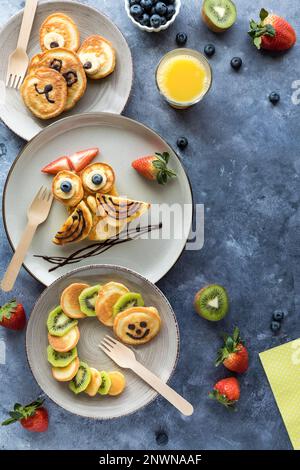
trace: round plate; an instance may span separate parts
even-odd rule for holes
[[[49,311],[58,305],[62,291],[73,282],[82,282],[90,285],[112,281],[123,283],[132,291],[141,293],[147,306],[155,306],[160,312],[162,323],[160,332],[153,340],[146,344],[133,348],[139,361],[156,374],[166,383],[169,379],[176,366],[179,352],[179,332],[175,315],[167,299],[157,287],[135,272],[119,266],[97,265],[92,265],[82,268],[76,269],[60,278],[44,291],[38,300],[30,316],[26,333],[26,346],[29,363],[34,376],[42,390],[55,402],[66,410],[81,416],[102,419],[108,419],[123,416],[134,412],[146,405],[156,397],[158,394],[133,373],[127,370],[123,371],[126,377],[127,385],[124,392],[119,397],[104,397],[98,396],[91,398],[83,393],[76,396],[69,389],[67,384],[55,381],[51,372],[51,367],[47,360],[46,348],[48,344],[46,322]],[[80,339],[77,347],[79,358],[98,370],[122,370],[97,347],[106,333],[112,335],[112,329],[100,324],[96,317],[79,320]]]
[[[85,266],[91,263],[119,264],[139,272],[153,282],[157,282],[174,265],[184,248],[192,224],[192,194],[188,178],[179,159],[169,145],[155,132],[134,120],[115,114],[100,113],[94,114],[78,115],[63,119],[46,128],[26,145],[15,161],[6,180],[3,199],[3,215],[6,232],[13,247],[17,244],[26,225],[26,211],[41,185],[51,186],[53,176],[42,174],[40,169],[61,155],[69,155],[78,150],[93,147],[100,147],[100,156],[94,159],[108,163],[114,168],[116,176],[116,184],[119,194],[135,199],[152,203],[151,210],[138,220],[143,228],[150,224],[156,226],[161,221],[163,225],[162,229],[151,231],[151,238],[141,238],[116,245],[106,251],[91,258],[82,258],[77,264],[67,265],[51,271],[55,266],[42,258],[35,256],[67,257],[83,247],[94,245],[92,241],[84,241],[63,247],[53,244],[51,240],[67,217],[67,210],[58,202],[54,201],[49,217],[38,229],[24,263],[29,272],[45,285],[50,285],[54,280],[74,267]],[[177,178],[173,178],[164,186],[145,179],[132,169],[131,162],[138,157],[164,151],[170,152],[170,165],[177,174]],[[168,213],[168,208],[174,209],[173,213]],[[180,219],[174,217],[175,210]]]
[[[6,77],[8,56],[15,48],[23,14],[23,10],[13,16],[0,33],[0,48],[1,52],[0,73],[0,116],[7,126],[24,139],[29,140],[52,122],[63,117],[85,112],[104,112],[121,113],[127,103],[131,89],[133,76],[132,59],[129,47],[120,30],[114,25],[110,19],[92,7],[71,1],[52,1],[45,3],[39,3],[34,22],[27,51],[30,58],[40,51],[39,40],[39,28],[45,18],[50,14],[57,11],[67,14],[75,21],[80,31],[81,41],[91,34],[100,34],[111,41],[116,51],[117,57],[116,69],[112,75],[102,80],[88,80],[86,92],[72,110],[59,116],[55,119],[44,121],[34,117],[24,104],[19,91],[4,86]]]

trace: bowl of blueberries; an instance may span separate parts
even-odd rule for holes
[[[128,16],[134,24],[142,30],[149,32],[158,32],[167,29],[175,20],[180,10],[181,4],[181,0],[125,0],[125,8]]]

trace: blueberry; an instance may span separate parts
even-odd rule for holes
[[[140,4],[140,1],[142,0],[129,0],[129,5],[132,6],[138,4]]]
[[[215,53],[215,46],[212,44],[207,44],[204,48],[204,53],[207,55],[205,56],[212,57]]]
[[[151,0],[142,0],[140,1],[140,5],[146,12],[149,11],[150,11],[153,6],[153,1]]]
[[[188,143],[188,141],[186,137],[180,137],[179,139],[178,137],[177,143],[177,147],[178,145],[179,149],[183,150],[187,147]]]
[[[162,16],[166,15],[167,11],[167,7],[165,3],[158,1],[160,2],[157,2],[155,6],[155,10],[158,15]]]
[[[143,10],[140,5],[136,4],[130,7],[130,13],[134,18],[138,18],[142,16],[143,12]]]
[[[280,97],[279,93],[275,92],[271,92],[273,93],[270,93],[269,98],[270,102],[274,105],[275,105],[280,101]]]
[[[146,26],[150,26],[150,17],[147,13],[143,13],[142,17],[138,20],[141,25]]]
[[[272,321],[271,324],[271,329],[273,332],[277,332],[279,331],[281,327],[281,323],[277,321]]]
[[[161,446],[163,446],[167,444],[169,440],[168,435],[163,431],[161,431],[156,433],[156,443]]]
[[[60,189],[65,193],[69,193],[71,191],[72,187],[72,185],[70,181],[65,181],[67,180],[63,181],[62,182],[60,186]]]
[[[182,32],[181,32],[176,35],[176,41],[177,45],[182,46],[186,45],[187,39],[188,38],[186,33]]]
[[[174,15],[176,11],[175,7],[172,5],[168,5],[167,7],[167,11],[165,17],[166,15],[167,20],[170,20]]]
[[[232,57],[230,64],[231,62],[231,67],[236,70],[239,70],[241,68],[242,64],[242,59],[239,57],[234,57],[233,59]]]
[[[167,20],[165,16],[162,16],[161,19],[161,25],[165,25],[167,22]]]
[[[273,320],[277,321],[278,322],[282,321],[283,320],[285,316],[285,312],[281,310],[276,310],[273,314]]]
[[[161,17],[159,15],[155,14],[150,17],[150,23],[153,28],[159,28],[161,25]]]
[[[100,174],[94,174],[92,177],[92,183],[96,185],[100,185],[103,181],[103,176]]]

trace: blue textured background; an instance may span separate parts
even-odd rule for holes
[[[299,61],[299,43],[289,53],[277,58],[256,51],[250,44],[247,36],[248,18],[257,16],[262,5],[290,18],[300,37],[300,11],[298,1],[281,2],[277,0],[256,1],[236,0],[239,13],[237,24],[225,35],[217,36],[210,32],[200,19],[200,0],[185,0],[179,17],[170,29],[158,35],[140,32],[126,17],[122,0],[93,0],[83,2],[97,7],[111,17],[121,29],[129,43],[134,58],[135,78],[132,95],[124,113],[152,127],[175,145],[178,136],[185,135],[189,140],[189,145],[182,157],[193,186],[195,202],[206,204],[205,248],[198,252],[185,252],[176,265],[159,284],[176,311],[181,331],[181,356],[171,384],[195,405],[195,414],[190,418],[185,418],[160,398],[140,412],[126,418],[109,422],[100,422],[73,416],[47,400],[50,417],[50,429],[46,434],[32,435],[16,425],[0,429],[0,447],[12,449],[157,449],[155,433],[162,428],[169,436],[168,449],[290,449],[291,445],[258,358],[258,352],[300,336],[299,307],[300,278],[299,257],[300,223],[299,219],[300,131],[299,108],[291,102],[292,82],[300,78]],[[216,44],[216,55],[211,59],[214,75],[213,87],[208,97],[199,105],[187,111],[175,111],[162,101],[154,85],[154,69],[161,56],[175,46],[175,36],[178,31],[186,31],[189,37],[187,46],[201,50],[208,41]],[[231,328],[238,323],[250,351],[250,370],[241,379],[241,398],[237,413],[231,413],[206,397],[215,381],[227,375],[224,368],[215,369],[213,363],[221,331]],[[39,389],[28,367],[24,347],[25,333],[15,333],[0,329],[0,347],[6,346],[6,365],[0,365],[1,394],[0,419],[4,418],[6,411],[16,401],[26,402],[38,396]],[[192,302],[195,291],[210,282],[219,282],[227,287],[231,301],[231,312],[221,324],[211,324],[201,319],[193,311]],[[1,190],[11,164],[25,143],[0,123]],[[22,269],[14,292],[24,304],[28,314],[43,288]],[[271,315],[277,307],[289,310],[280,335],[274,336],[270,330]],[[1,0],[1,25],[25,4],[18,0]],[[10,258],[11,250],[1,225],[1,276]],[[230,69],[230,58],[239,55],[245,63],[239,74]],[[281,103],[274,108],[268,101],[268,94],[274,90],[281,92]],[[1,304],[9,298],[0,293]]]

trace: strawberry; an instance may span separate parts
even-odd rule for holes
[[[273,51],[284,51],[289,49],[296,43],[296,34],[294,28],[283,18],[277,15],[268,13],[265,9],[261,9],[260,14],[260,22],[258,23],[253,20],[250,21],[250,31],[248,33],[253,40],[254,45],[259,49],[260,48]]]
[[[153,155],[142,157],[132,162],[132,166],[136,171],[149,180],[156,180],[160,184],[166,184],[169,177],[176,177],[176,173],[167,167],[170,156],[168,152],[156,153]]]
[[[239,330],[236,326],[232,336],[226,335],[224,337],[224,347],[219,350],[216,362],[216,366],[222,363],[228,369],[235,372],[240,373],[244,373],[248,368],[249,363],[248,356],[248,352],[246,348],[242,343],[240,337]]]
[[[215,384],[214,389],[209,395],[209,397],[216,400],[222,404],[227,407],[233,407],[240,397],[240,388],[238,380],[233,377],[229,377],[231,378],[226,378],[219,381]]]
[[[69,160],[67,156],[62,156],[52,162],[44,167],[41,171],[44,173],[56,175],[59,171],[68,170],[68,171],[72,169]]]
[[[26,323],[26,317],[24,309],[22,304],[17,304],[16,300],[14,299],[0,307],[0,325],[6,328],[14,330],[21,330],[25,327]]]
[[[48,413],[46,409],[42,405],[44,401],[39,399],[29,404],[24,406],[17,403],[14,406],[14,410],[9,412],[10,418],[1,423],[3,425],[8,425],[15,422],[19,421],[22,427],[29,431],[34,432],[43,432],[47,431],[49,422]]]
[[[81,171],[84,168],[94,159],[97,154],[98,154],[99,150],[98,148],[91,148],[85,150],[79,151],[75,153],[69,157],[69,161],[71,165],[73,170],[77,172]]]

